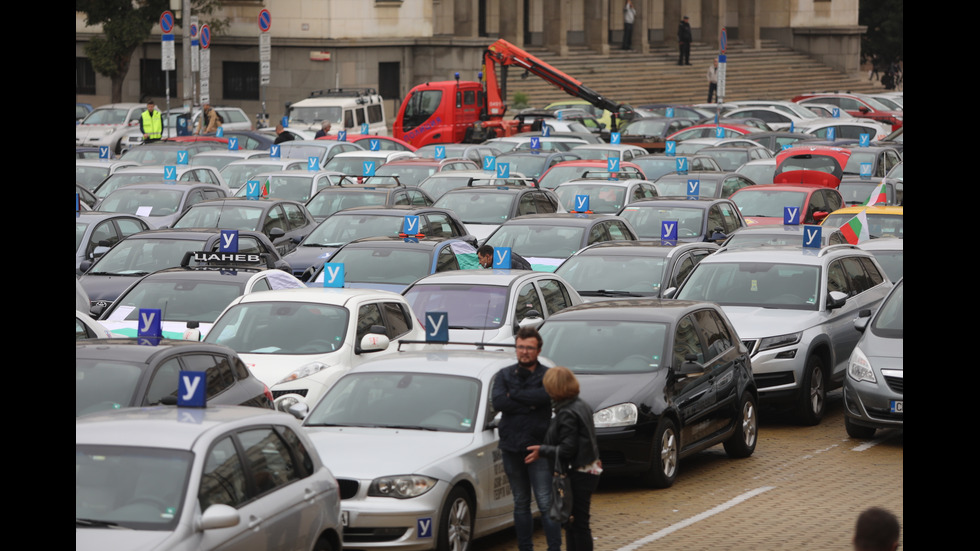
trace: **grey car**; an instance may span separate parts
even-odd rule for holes
[[[891,283],[872,254],[851,245],[832,245],[818,250],[792,246],[737,249],[722,249],[701,261],[677,291],[673,298],[716,302],[722,306],[751,355],[754,376],[762,402],[783,403],[793,406],[802,424],[813,425],[819,423],[825,411],[827,390],[842,386],[848,359],[859,337],[852,324],[861,310],[876,308],[891,288]]]
[[[899,280],[872,318],[859,318],[853,326],[864,333],[849,358],[844,386],[845,426],[848,435],[854,438],[870,439],[878,428],[903,428],[904,318],[904,280]]]
[[[290,549],[316,551],[339,551],[341,529],[338,484],[296,419],[284,413],[236,406],[188,408],[164,407],[128,408],[89,415],[76,419],[76,550],[195,551],[217,549]]]

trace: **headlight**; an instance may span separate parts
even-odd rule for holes
[[[398,476],[383,477],[373,480],[368,491],[368,496],[383,497],[391,497],[401,499],[411,498],[420,496],[426,493],[436,485],[436,480],[428,477],[417,475],[396,475]]]
[[[280,384],[307,377],[328,368],[329,366],[321,362],[316,361],[305,365],[295,370],[275,384]]]
[[[761,339],[758,350],[760,351],[788,346],[796,344],[801,341],[802,332],[789,334],[765,338]]]
[[[605,408],[594,413],[594,424],[596,428],[635,425],[637,421],[637,408],[635,404],[631,403],[624,403]]]
[[[847,373],[850,378],[856,381],[867,381],[872,383],[876,383],[876,377],[869,361],[861,349],[856,347],[853,351],[848,361]]]

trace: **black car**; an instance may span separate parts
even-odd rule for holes
[[[267,387],[251,374],[236,352],[222,345],[189,341],[161,339],[155,346],[140,344],[139,339],[112,338],[87,340],[76,342],[76,417],[90,413],[114,409],[177,403],[178,381],[182,371],[206,372],[206,398],[209,404],[225,404],[251,406],[272,409],[272,396]]]
[[[477,240],[466,228],[453,211],[441,208],[406,205],[396,205],[389,207],[356,207],[337,212],[318,225],[286,258],[292,267],[294,276],[300,277],[311,266],[317,269],[341,246],[354,240],[366,237],[387,236],[398,236],[402,233],[405,216],[418,216],[421,236],[441,237],[445,238],[454,237],[460,238],[475,246]]]
[[[677,222],[676,234],[678,242],[704,241],[714,241],[719,242],[738,229],[747,226],[736,205],[729,199],[700,197],[695,199],[668,196],[641,200],[628,204],[620,211],[619,216],[627,220],[636,231],[640,239],[662,239],[663,222]]]
[[[94,262],[85,259],[78,268],[84,273],[79,282],[90,297],[92,307],[99,306],[104,311],[126,289],[140,277],[162,269],[180,266],[186,252],[198,251],[215,251],[219,249],[220,229],[197,228],[178,230],[157,230],[138,233],[125,238]],[[272,256],[276,268],[290,272],[289,264],[282,259],[269,239],[260,232],[239,231],[239,253],[266,253]]]
[[[539,330],[543,341],[542,355],[573,370],[581,383],[581,398],[593,407],[600,458],[605,472],[611,475],[637,475],[654,487],[669,487],[677,476],[679,460],[720,443],[731,458],[749,457],[756,447],[758,420],[757,411],[758,393],[753,380],[750,357],[724,312],[714,303],[649,299],[633,299],[591,303],[568,308],[549,317]]]
[[[660,298],[662,291],[679,285],[700,261],[720,248],[715,243],[685,243],[674,246],[664,244],[660,241],[616,241],[593,244],[577,252],[559,266],[555,273],[561,276],[588,302],[630,297]]]
[[[173,228],[217,228],[229,230],[252,231],[261,231],[271,240],[279,254],[284,256],[291,252],[315,227],[316,223],[303,203],[291,200],[270,198],[266,199],[229,198],[205,201],[195,204],[173,224]]]

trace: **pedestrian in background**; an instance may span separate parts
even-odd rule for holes
[[[538,506],[546,536],[548,551],[561,551],[561,526],[546,515],[552,500],[551,482],[552,470],[547,460],[526,461],[528,447],[541,445],[549,428],[551,416],[551,400],[542,383],[549,369],[537,361],[543,343],[540,335],[535,328],[523,327],[515,335],[517,363],[501,369],[494,379],[492,394],[492,406],[503,415],[498,426],[499,448],[514,500],[514,522],[519,551],[533,551],[533,519],[530,507],[532,490]]]
[[[318,139],[321,137],[327,136],[332,126],[329,121],[322,121],[321,129],[316,132],[314,139]]]
[[[591,497],[597,485],[602,469],[600,461],[593,418],[593,409],[579,397],[580,385],[574,374],[567,368],[559,366],[548,370],[543,379],[544,389],[552,399],[555,412],[542,445],[529,446],[526,461],[531,463],[539,460],[541,456],[548,458],[549,465],[553,465],[557,455],[559,465],[571,480],[571,495],[572,503],[571,516],[564,526],[567,551],[593,551],[593,540],[590,525],[590,511]]]
[[[160,111],[155,109],[155,102],[152,100],[147,100],[147,109],[141,113],[139,124],[144,142],[156,141],[161,139],[163,127],[162,122],[162,117]]]
[[[871,507],[860,514],[857,521],[853,542],[855,551],[894,551],[898,548],[900,528],[898,521],[894,514],[884,509],[876,507]]]
[[[682,19],[679,25],[678,30],[679,54],[678,65],[691,65],[689,58],[690,58],[690,49],[693,39],[692,30],[689,21],[689,17],[685,15]]]
[[[222,125],[223,122],[219,114],[213,109],[209,103],[205,103],[202,108],[202,113],[199,121],[198,122],[196,134],[211,134],[216,133],[218,128]]]
[[[718,74],[719,66],[718,59],[714,58],[712,66],[708,67],[707,78],[709,85],[707,103],[712,103],[713,97],[717,100],[717,94]]]
[[[636,12],[632,2],[632,0],[626,0],[624,8],[624,28],[623,35],[622,50],[631,50],[632,35]]]

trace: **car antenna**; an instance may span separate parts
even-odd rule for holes
[[[486,329],[487,321],[489,314],[491,304],[491,300],[492,299],[488,298],[488,303],[484,319],[484,327],[482,333],[483,333],[480,340],[480,344],[478,346],[478,350],[485,350],[484,344],[486,340],[485,335],[486,337]]]

